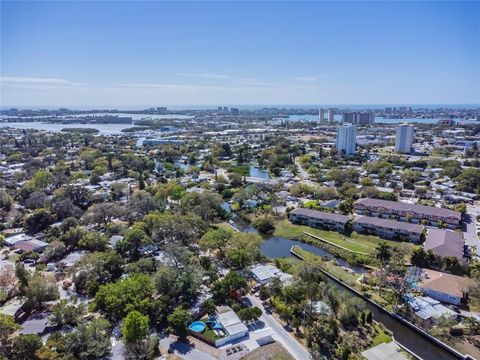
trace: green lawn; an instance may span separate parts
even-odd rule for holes
[[[215,226],[222,229],[232,231],[232,232],[234,231],[231,225],[230,225],[226,222],[220,222],[222,223],[218,223],[211,225],[214,226]]]
[[[208,327],[208,324],[205,329],[206,330],[201,333],[197,333],[198,337],[202,338],[214,344],[217,339],[220,339],[224,337],[225,336],[217,336],[213,330]],[[206,323],[208,319],[209,318],[205,317],[200,320],[201,321],[205,323]]]
[[[373,235],[364,235],[353,232],[350,237],[334,231],[324,230],[308,227],[310,226],[292,224],[289,220],[285,219],[277,223],[274,235],[291,239],[303,235],[303,232],[307,232],[340,246],[355,252],[370,253],[374,252],[379,242],[385,242],[393,247],[397,247],[401,245],[412,248],[416,245],[405,242],[397,242],[389,240],[385,240]]]
[[[392,341],[392,337],[387,333],[386,333],[380,325],[376,324],[375,325],[374,327],[375,331],[375,335],[372,341],[372,347],[374,347],[382,343],[387,343]]]
[[[312,264],[317,265],[321,268],[334,276],[338,279],[347,284],[354,287],[359,286],[357,281],[360,276],[356,274],[352,274],[346,271],[341,267],[330,261],[325,261],[319,256],[308,251],[304,250],[297,246],[294,246],[295,253],[296,253],[304,258],[307,262]]]

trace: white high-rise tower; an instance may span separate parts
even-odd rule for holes
[[[338,130],[336,146],[338,151],[342,152],[346,155],[354,155],[356,146],[356,126],[351,124],[344,124],[339,126]]]
[[[397,127],[396,131],[395,146],[395,151],[402,153],[410,153],[412,149],[414,130],[414,126],[406,124],[402,124]]]

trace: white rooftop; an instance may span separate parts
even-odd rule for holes
[[[408,360],[400,351],[400,347],[394,342],[390,342],[388,343],[383,343],[376,346],[361,353],[366,359],[371,360],[386,360],[384,359],[393,360]]]
[[[269,265],[259,265],[251,268],[251,270],[250,270],[259,281],[269,280],[270,279],[274,277],[280,272],[281,272],[279,269],[272,265],[267,264]]]
[[[231,336],[248,331],[248,329],[245,324],[244,324],[233,310],[230,310],[223,313],[217,314],[217,320],[221,323],[223,327],[228,333]]]
[[[19,242],[24,241],[32,240],[33,239],[31,236],[21,233],[23,234],[18,234],[11,236],[8,237],[4,239],[5,242],[12,246]]]

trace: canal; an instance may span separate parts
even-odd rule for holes
[[[326,276],[327,283],[331,284],[336,287],[339,291],[347,292],[358,297],[364,303],[366,308],[371,311],[375,320],[383,325],[393,333],[396,341],[420,357],[425,360],[444,360],[457,359],[454,355],[439,345],[429,340],[414,330],[397,319],[382,311],[372,304],[364,300],[348,288]],[[306,250],[331,260],[335,260],[339,265],[348,267],[359,273],[366,271],[360,268],[351,266],[343,260],[337,258],[332,254],[320,248],[307,244],[296,241],[270,235],[263,235],[264,240],[261,247],[262,254],[271,259],[282,257],[293,257],[290,250],[294,244]],[[234,217],[234,222],[232,225],[241,231],[248,232],[257,232],[254,228],[243,222],[240,218]]]

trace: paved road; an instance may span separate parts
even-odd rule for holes
[[[247,295],[247,298],[251,301],[253,305],[259,307],[263,313],[259,320],[264,322],[266,326],[270,327],[274,333],[273,338],[281,343],[290,353],[295,359],[299,359],[306,360],[311,358],[307,350],[287,331],[284,328],[279,322],[270,315],[266,313],[261,301],[256,297],[251,295]]]
[[[275,185],[279,182],[277,180],[273,179],[267,179],[252,177],[245,177],[245,181],[248,183],[259,184],[271,185]]]
[[[314,185],[313,181],[310,178],[310,176],[306,170],[304,170],[299,161],[299,157],[295,158],[295,166],[296,164],[299,172],[299,176],[301,180],[302,181],[306,184],[312,186],[310,185]]]
[[[160,340],[160,344],[162,348],[169,349],[174,349],[174,354],[184,359],[189,360],[214,360],[216,359],[209,355],[194,348],[192,345],[178,341],[175,341],[167,337],[165,337]]]
[[[464,234],[465,244],[469,246],[475,246],[476,248],[477,255],[480,256],[480,243],[479,239],[477,235],[476,224],[476,216],[480,215],[480,206],[478,204],[472,205],[467,205],[467,212],[464,217],[465,219],[463,233]]]

